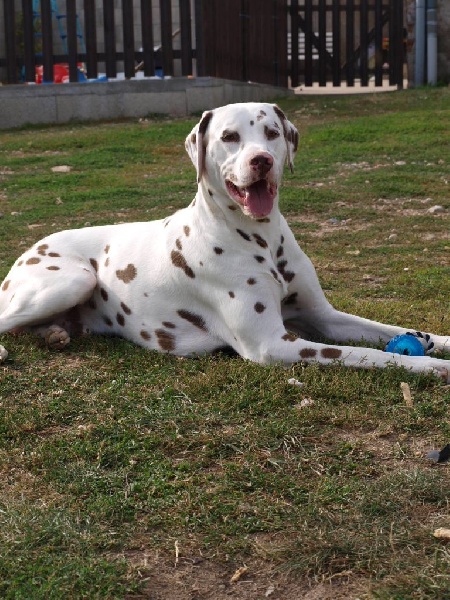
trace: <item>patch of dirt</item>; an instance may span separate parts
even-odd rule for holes
[[[275,600],[362,600],[370,584],[352,576],[352,572],[346,572],[325,582],[309,582],[274,570],[264,561],[255,561],[245,565],[235,566],[219,564],[207,559],[197,558],[179,558],[177,565],[159,556],[151,556],[140,553],[127,557],[146,583],[141,593],[126,596],[126,600],[262,600],[266,599]]]

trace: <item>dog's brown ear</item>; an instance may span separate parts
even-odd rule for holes
[[[293,163],[295,154],[298,148],[299,135],[298,131],[294,125],[289,121],[282,110],[276,105],[274,105],[274,110],[281,122],[283,127],[283,130],[287,148],[287,162],[292,173],[293,171]]]
[[[213,115],[213,111],[208,111],[203,113],[201,120],[193,129],[186,139],[185,144],[186,149],[197,171],[197,182],[199,183],[205,170],[205,152],[206,146],[204,138],[210,121]]]

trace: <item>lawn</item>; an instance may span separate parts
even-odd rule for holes
[[[450,463],[434,464],[425,456],[450,442],[450,387],[436,378],[395,369],[359,371],[341,368],[261,366],[223,355],[190,360],[147,351],[117,338],[79,337],[62,353],[49,352],[38,337],[2,335],[10,357],[0,368],[0,598],[19,600],[69,598],[147,600],[257,600],[340,599],[428,600],[450,598],[450,547],[432,535],[438,527],[450,527]],[[450,89],[423,89],[385,94],[335,97],[294,97],[279,103],[301,132],[295,174],[286,173],[280,204],[300,244],[313,260],[326,293],[337,308],[369,318],[449,335],[450,331]],[[0,277],[4,277],[17,255],[47,233],[68,228],[160,218],[189,203],[195,192],[195,172],[184,150],[184,139],[197,119],[150,118],[137,121],[24,129],[0,133]],[[408,382],[414,403],[406,404],[399,383]],[[288,383],[290,377],[302,381],[302,388]]]

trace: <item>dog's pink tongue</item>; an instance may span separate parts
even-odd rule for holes
[[[273,207],[273,196],[270,192],[266,181],[261,180],[246,188],[246,192],[245,203],[253,215],[260,217],[268,215],[271,211]]]

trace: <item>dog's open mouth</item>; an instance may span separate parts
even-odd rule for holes
[[[266,179],[262,179],[247,187],[239,187],[228,180],[226,182],[228,192],[233,199],[244,207],[248,213],[255,217],[265,217],[272,211],[274,199],[277,193],[277,184],[271,183]]]

